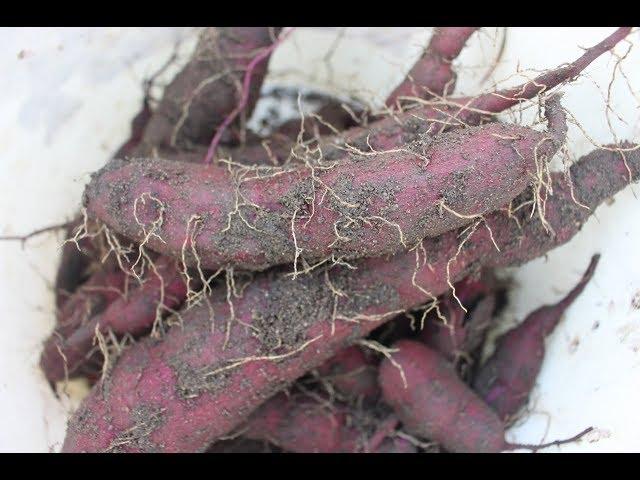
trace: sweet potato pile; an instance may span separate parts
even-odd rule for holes
[[[437,28],[423,55],[388,98],[384,112],[367,112],[331,98],[312,115],[274,127],[267,138],[246,128],[260,94],[271,54],[291,32],[281,28],[229,27],[203,29],[192,58],[167,87],[155,108],[146,103],[132,124],[132,136],[104,167],[92,175],[62,255],[57,280],[58,322],[42,351],[41,366],[51,384],[79,376],[89,377],[93,389],[69,422],[63,452],[189,452],[268,451],[307,452],[496,452],[517,448],[542,448],[507,443],[503,430],[525,405],[543,360],[544,340],[596,271],[597,254],[575,289],[558,305],[541,308],[499,341],[493,357],[480,362],[486,334],[504,304],[508,284],[494,276],[493,269],[523,264],[569,241],[600,204],[640,177],[640,153],[636,145],[620,142],[599,148],[575,162],[565,174],[550,172],[550,160],[566,147],[567,119],[557,87],[566,84],[627,36],[631,28],[622,27],[578,58],[515,88],[472,97],[453,97],[456,77],[452,62],[477,31],[477,27]],[[497,121],[496,114],[537,97],[543,125],[517,125]]]

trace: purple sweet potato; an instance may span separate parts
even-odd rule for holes
[[[497,342],[495,352],[479,370],[474,380],[473,388],[494,410],[505,421],[517,413],[527,402],[543,362],[546,337],[551,333],[562,318],[563,314],[581,293],[593,275],[600,257],[596,254],[592,259],[588,268],[577,285],[557,304],[544,306],[534,311],[519,325],[502,336]]]
[[[311,155],[294,141],[288,142],[279,142],[271,147],[269,156],[261,145],[250,146],[224,154],[241,163],[280,164],[298,157],[304,158],[307,162],[314,163],[319,155],[316,149],[320,150],[324,161],[333,161],[350,157],[358,149],[369,153],[372,147],[376,151],[394,150],[413,142],[425,135],[436,135],[454,127],[478,125],[492,118],[491,116],[532,98],[574,78],[605,52],[609,51],[629,34],[631,27],[621,27],[601,42],[588,50],[573,63],[565,64],[541,74],[534,79],[516,87],[496,91],[473,97],[449,97],[445,102],[437,101],[388,116],[383,117],[364,126],[353,127],[339,134],[321,138]]]
[[[377,382],[377,369],[376,364],[371,357],[367,356],[359,346],[350,346],[337,354],[318,368],[318,373],[329,380],[337,391],[350,398],[362,397],[369,399],[376,398],[379,394],[379,390]]]
[[[71,418],[63,447],[63,452],[104,451],[152,451],[175,452],[203,451],[216,439],[229,433],[272,395],[402,311],[419,305],[447,291],[449,285],[481,269],[518,265],[537,257],[570,240],[601,203],[640,177],[640,149],[626,152],[626,163],[618,151],[596,150],[573,165],[570,170],[573,188],[562,173],[552,175],[554,195],[546,198],[545,220],[555,235],[550,235],[538,217],[521,208],[510,216],[502,210],[484,217],[490,231],[481,226],[466,235],[466,241],[460,246],[459,232],[454,231],[433,239],[425,239],[417,250],[387,258],[372,258],[359,262],[357,271],[337,267],[327,272],[313,272],[294,281],[274,270],[256,275],[239,298],[233,298],[233,316],[224,290],[214,290],[209,304],[182,313],[183,328],[171,328],[161,341],[144,339],[124,351],[105,381],[98,384]],[[525,193],[518,201],[531,200]],[[486,448],[497,446],[485,441]],[[336,296],[336,289],[347,295]],[[573,196],[588,209],[573,201]],[[492,238],[501,248],[495,249]]]
[[[475,453],[496,453],[507,449],[508,445],[504,438],[504,425],[497,415],[465,384],[459,379],[451,363],[434,351],[418,342],[407,340],[401,340],[392,346],[399,350],[391,355],[395,365],[388,359],[382,361],[379,371],[379,381],[385,401],[393,408],[407,431],[412,434],[435,441],[450,452]]]
[[[115,155],[124,157],[156,149],[165,149],[177,161],[201,162],[205,155],[204,151],[177,153],[174,148],[177,144],[161,136],[174,127],[173,133],[181,147],[184,141],[195,141],[190,125],[206,117],[212,129],[219,124],[210,124],[215,117],[220,120],[236,106],[227,95],[211,96],[206,87],[209,80],[230,86],[232,82],[231,76],[244,74],[235,70],[252,59],[252,49],[258,47],[261,42],[266,44],[271,32],[266,28],[210,28],[203,31],[192,59],[182,71],[167,88],[157,111],[152,112],[149,101],[148,82],[142,109],[132,121],[130,138],[123,144]],[[77,369],[92,346],[95,327],[100,323],[100,331],[109,328],[120,334],[129,333],[135,335],[149,328],[155,317],[155,304],[160,296],[160,284],[153,272],[142,287],[135,289],[131,297],[121,301],[99,319],[88,320],[80,327],[75,325],[75,330],[67,328],[64,335],[56,332],[45,349],[47,377],[59,379],[63,372],[63,367],[73,370]],[[58,292],[57,303],[62,306],[67,291],[73,291],[83,280],[82,274],[92,260],[90,255],[80,253],[72,242],[65,245],[56,283]],[[160,258],[158,269],[165,282],[165,288],[170,297],[165,305],[171,308],[183,302],[186,291],[180,280],[178,271],[173,264],[170,273],[167,269],[169,260]],[[255,76],[247,105],[247,114],[254,107],[267,66],[262,65],[254,71]],[[188,97],[189,103],[186,118],[172,116],[171,112]],[[92,247],[91,240],[86,238],[79,241],[83,248]],[[48,352],[52,348],[61,349],[63,356],[59,352],[51,356]],[[82,219],[78,218],[71,227],[76,228],[81,225]],[[215,75],[226,77],[216,81]],[[247,44],[237,44],[246,40]],[[67,364],[62,364],[63,357]]]
[[[574,441],[590,431],[591,427],[571,438],[538,445],[515,444],[505,440],[505,425],[495,412],[458,377],[451,363],[436,352],[418,342],[410,340],[402,340],[392,345],[397,351],[392,354],[392,360],[386,359],[381,363],[379,371],[379,381],[385,401],[391,406],[407,431],[419,437],[428,438],[443,447],[446,451],[454,453],[498,453],[502,451],[523,448],[533,450]]]
[[[280,29],[265,27],[208,27],[202,31],[193,57],[165,89],[162,100],[152,116],[145,130],[142,143],[142,148],[158,147],[189,148],[195,145],[207,145],[215,134],[215,130],[236,107],[241,96],[241,86],[245,71],[255,56],[272,44]],[[268,65],[266,59],[255,66],[245,109],[245,115],[249,116],[257,101],[262,83],[267,71]]]
[[[428,46],[408,74],[406,79],[401,82],[388,97],[386,101],[387,106],[393,108],[401,105],[402,101],[408,100],[412,97],[426,100],[436,96],[440,97],[450,95],[455,87],[456,75],[450,63],[458,56],[469,38],[479,27],[443,27],[435,28]]]
[[[63,332],[59,327],[46,343],[41,362],[43,368],[49,381],[53,382],[64,379],[66,374],[73,374],[87,359],[93,347],[96,330],[105,335],[109,329],[118,336],[125,334],[136,336],[150,329],[158,316],[176,308],[183,302],[187,292],[187,287],[176,261],[165,257],[160,257],[155,264],[155,270],[148,271],[143,283],[132,287],[127,297],[120,293],[103,300],[104,305],[102,309],[88,312],[83,322],[76,322],[70,329],[67,325]],[[126,275],[119,270],[113,273],[117,281],[123,279]]]
[[[480,345],[484,338],[484,334],[489,325],[496,305],[495,288],[495,280],[486,272],[482,278],[466,278],[455,285],[456,298],[452,293],[443,296],[440,309],[447,320],[447,325],[432,311],[427,317],[424,327],[418,334],[421,341],[450,361],[456,361],[460,355],[466,355],[475,351]],[[467,313],[463,310],[458,301],[468,309]]]
[[[324,157],[331,160],[344,156],[344,149],[331,148],[332,144],[348,144],[361,150],[369,151],[371,147],[377,151],[396,149],[415,140],[418,136],[426,134],[437,135],[453,127],[464,125],[478,125],[494,114],[499,113],[551,89],[576,76],[600,56],[611,49],[629,34],[631,27],[621,27],[601,42],[588,50],[578,59],[572,63],[561,66],[541,74],[534,79],[519,86],[472,97],[449,98],[444,102],[435,102],[386,117],[365,127],[355,127],[344,132],[340,135],[324,142]]]
[[[66,375],[72,375],[74,369],[69,367],[65,356],[64,347],[66,340],[73,332],[86,326],[94,316],[103,311],[111,303],[121,296],[125,287],[126,275],[112,265],[106,265],[104,268],[92,274],[86,282],[76,290],[62,306],[57,315],[57,324],[52,334],[45,342],[40,360],[40,365],[48,381],[52,383],[64,379]]]
[[[330,402],[329,398],[317,394],[313,397],[303,394],[294,393],[289,396],[279,393],[267,401],[250,416],[243,434],[246,438],[266,440],[290,452],[303,453],[342,453],[377,452],[384,448],[395,448],[405,452],[408,447],[401,442],[384,443],[390,439],[399,423],[397,416],[389,413],[389,408],[385,406],[377,407],[357,408],[350,404],[338,402]]]
[[[283,394],[278,394],[261,406],[250,419],[248,429],[243,435],[250,439],[267,440],[285,450],[300,453],[324,453],[357,452],[361,450],[361,435],[357,428],[350,428],[347,423],[348,409],[338,407],[334,405],[330,410],[314,399],[304,399],[288,398]]]
[[[557,96],[548,100],[546,114],[550,125],[548,134],[530,128],[496,123],[444,134],[419,147],[420,153],[405,150],[364,157],[359,161],[341,162],[330,168],[313,170],[304,166],[273,169],[264,174],[249,168],[230,171],[226,166],[189,164],[157,159],[142,159],[130,162],[113,161],[93,176],[85,191],[84,202],[89,215],[104,222],[113,230],[138,242],[147,241],[149,247],[165,255],[179,257],[182,252],[185,235],[194,220],[199,222],[195,244],[202,266],[209,269],[231,266],[249,270],[261,270],[270,266],[304,260],[310,263],[335,257],[350,259],[391,254],[415,245],[424,237],[433,237],[471,222],[475,216],[489,212],[506,204],[526,188],[540,164],[552,156],[563,142],[566,131],[565,117]],[[189,254],[186,259],[193,266],[197,260]]]

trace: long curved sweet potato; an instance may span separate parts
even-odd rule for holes
[[[207,306],[193,308],[183,314],[184,328],[172,328],[161,342],[146,338],[125,350],[107,379],[96,386],[71,419],[63,447],[64,452],[101,451],[202,451],[214,440],[228,433],[270,396],[385,322],[400,311],[416,306],[447,291],[449,283],[463,278],[485,266],[491,268],[521,264],[567,242],[576,234],[598,205],[640,177],[640,150],[626,151],[626,162],[617,151],[596,150],[571,166],[572,186],[562,174],[552,175],[554,194],[546,199],[546,227],[554,230],[551,236],[538,218],[521,209],[510,215],[502,210],[486,216],[485,221],[491,231],[479,225],[460,247],[459,232],[451,232],[434,239],[425,239],[419,249],[387,259],[373,258],[361,261],[355,271],[338,268],[301,277],[296,281],[272,271],[259,275],[245,289],[241,298],[233,298],[233,316],[224,291],[214,291],[211,301],[214,318]],[[495,249],[493,240],[500,246],[500,252]],[[524,194],[520,201],[532,199]],[[574,197],[588,208],[576,204]]]
[[[535,96],[547,91],[576,76],[601,55],[610,50],[630,33],[632,27],[621,27],[598,44],[586,50],[584,54],[574,62],[543,73],[534,79],[519,86],[472,97],[447,98],[443,103],[439,101],[384,118],[366,128],[356,127],[346,131],[337,138],[331,139],[327,143],[347,144],[367,152],[372,148],[378,151],[394,149],[415,140],[418,135],[434,135],[439,134],[453,127],[464,125],[477,125],[493,114],[499,113]],[[324,156],[329,159],[338,158],[345,155],[343,150],[327,149]]]
[[[550,130],[545,133],[524,127],[496,123],[443,134],[420,148],[419,154],[407,149],[363,158],[359,161],[338,163],[331,168],[315,170],[305,167],[275,168],[264,175],[247,168],[232,172],[226,167],[179,163],[157,159],[143,159],[129,162],[113,161],[93,176],[85,191],[84,201],[88,214],[103,221],[112,229],[165,255],[180,257],[188,228],[199,228],[195,243],[202,267],[212,269],[229,266],[250,270],[261,270],[270,266],[304,260],[310,263],[334,257],[350,259],[391,254],[415,245],[424,237],[432,237],[471,222],[474,218],[506,204],[525,189],[540,166],[552,156],[563,142],[566,131],[565,117],[557,96],[548,100],[546,112]],[[192,254],[186,258],[193,265],[198,261]]]
[[[393,345],[395,352],[380,364],[379,380],[385,401],[393,407],[404,428],[415,435],[435,441],[451,453],[498,453],[502,451],[522,448],[535,450],[574,441],[590,431],[591,426],[572,438],[536,445],[516,444],[505,440],[505,425],[495,412],[458,377],[452,365],[436,352],[418,342],[410,340],[401,340]]]

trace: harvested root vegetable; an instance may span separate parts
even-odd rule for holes
[[[202,161],[205,151],[175,153],[173,142],[167,142],[163,136],[173,126],[172,135],[181,141],[195,141],[190,123],[205,118],[212,129],[220,124],[212,124],[210,116],[222,120],[224,115],[230,113],[235,104],[224,95],[211,97],[208,85],[216,82],[237,88],[229,78],[244,72],[236,72],[231,68],[240,68],[244,62],[251,62],[252,57],[247,58],[253,47],[266,42],[271,32],[268,28],[211,28],[203,30],[192,59],[166,90],[157,112],[151,111],[149,90],[152,80],[159,72],[146,82],[142,109],[132,120],[130,137],[115,154],[123,157],[164,147],[176,161]],[[186,284],[182,281],[177,264],[167,258],[161,258],[156,267],[145,279],[144,285],[134,290],[131,297],[123,298],[98,319],[88,316],[82,324],[66,325],[64,332],[56,330],[46,344],[42,364],[49,381],[57,380],[79,368],[93,345],[96,328],[102,333],[109,329],[117,334],[137,335],[149,329],[162,310],[170,310],[182,303],[186,295]],[[73,292],[82,282],[82,274],[97,254],[90,238],[81,238],[78,243],[65,243],[56,282],[57,302],[60,308],[68,292]],[[256,70],[246,107],[249,113],[254,106],[267,66],[261,65]],[[82,227],[84,218],[78,216],[69,229],[68,234]],[[185,118],[173,115],[180,104]],[[89,252],[83,254],[78,246]]]
[[[395,149],[414,141],[422,134],[437,135],[453,127],[478,125],[494,114],[502,112],[574,78],[605,52],[609,51],[630,33],[632,27],[621,27],[597,45],[586,50],[580,58],[573,62],[542,73],[534,79],[516,87],[492,92],[472,97],[450,97],[444,100],[426,104],[379,120],[366,127],[354,127],[333,138],[328,139],[322,144],[325,158],[330,160],[344,156],[345,152],[364,151],[383,151]]]
[[[124,351],[107,378],[96,386],[71,418],[63,447],[63,452],[102,451],[143,451],[188,452],[203,451],[215,440],[233,430],[269,397],[399,313],[446,292],[451,284],[485,267],[491,268],[523,264],[570,240],[600,204],[640,177],[640,150],[628,143],[591,152],[574,164],[569,171],[571,184],[563,174],[552,174],[553,195],[545,197],[545,222],[524,208],[513,211],[498,211],[477,222],[460,238],[460,232],[454,231],[433,239],[425,239],[416,249],[386,259],[374,258],[360,261],[357,271],[342,267],[313,272],[292,282],[290,276],[272,270],[259,275],[237,296],[215,289],[208,304],[192,308],[182,314],[183,328],[171,328],[161,342],[147,337]],[[516,202],[536,202],[532,194],[523,194]],[[502,448],[496,440],[485,440],[485,448]],[[620,147],[626,150],[624,157],[619,152]]]
[[[104,222],[114,231],[166,255],[178,258],[184,253],[188,264],[214,270],[223,266],[258,271],[278,264],[326,261],[335,258],[350,259],[391,254],[415,245],[424,237],[433,237],[471,222],[474,218],[505,205],[524,190],[562,144],[566,133],[565,115],[559,103],[559,95],[547,100],[548,132],[539,132],[530,128],[496,123],[443,134],[424,145],[364,157],[359,161],[342,162],[325,168],[294,167],[269,169],[265,172],[249,168],[230,171],[227,167],[179,163],[161,159],[142,159],[129,162],[114,160],[93,176],[85,191],[84,202],[89,215]],[[185,247],[185,238],[192,229],[197,233],[190,249]]]
[[[481,279],[466,278],[455,285],[455,297],[451,294],[445,295],[441,302],[441,315],[445,317],[446,323],[432,310],[425,320],[424,328],[419,333],[420,340],[448,360],[455,362],[462,356],[466,357],[477,350],[483,341],[486,332],[491,323],[492,316],[496,306],[496,293],[494,289],[495,280],[486,273]],[[472,308],[466,312],[461,305]]]
[[[377,382],[377,369],[376,364],[370,356],[369,358],[359,346],[350,346],[338,353],[318,368],[318,372],[323,379],[328,380],[338,392],[350,398],[358,398],[373,399],[378,397],[379,393],[379,388]]]
[[[388,435],[392,433],[399,420],[394,417],[380,420],[370,416],[366,410],[360,412],[342,404],[329,404],[328,399],[324,404],[315,398],[295,396],[288,397],[284,394],[277,394],[264,404],[249,418],[247,430],[243,434],[246,438],[268,441],[290,452],[305,453],[346,453],[373,452],[377,450]],[[371,429],[376,424],[380,425],[380,432]]]
[[[529,448],[534,449],[564,443],[564,441],[535,446],[509,443],[505,439],[505,426],[497,415],[465,384],[459,379],[451,364],[436,352],[418,342],[407,340],[402,340],[393,345],[397,352],[392,354],[392,359],[386,359],[381,363],[379,377],[384,399],[391,405],[402,422],[404,428],[412,434],[433,440],[450,452],[459,453],[493,453],[520,448]]]
[[[217,129],[236,107],[243,94],[246,94],[245,115],[249,116],[258,99],[260,89],[268,67],[267,56],[254,63],[255,58],[273,44],[280,29],[265,27],[208,27],[202,31],[195,51],[190,61],[165,89],[162,101],[154,112],[144,132],[142,148],[147,149],[155,147],[190,148],[195,145],[207,145]],[[251,80],[248,91],[244,92],[242,82],[246,72],[251,67]]]
[[[81,286],[73,293],[58,312],[57,324],[52,334],[45,342],[40,360],[40,366],[49,382],[54,383],[74,373],[74,368],[70,367],[64,345],[67,338],[79,329],[86,328],[92,317],[105,310],[107,306],[121,296],[125,287],[126,275],[115,266],[108,263],[104,268],[96,272]],[[82,353],[83,358],[89,350]]]
[[[177,261],[162,256],[148,272],[142,283],[132,288],[127,295],[121,293],[126,275],[121,271],[115,271],[112,275],[119,284],[110,288],[111,298],[103,298],[101,310],[80,311],[85,314],[81,323],[76,321],[71,325],[65,325],[64,330],[59,326],[46,343],[41,361],[41,366],[50,382],[58,381],[77,371],[88,358],[93,347],[96,332],[105,335],[110,331],[119,336],[126,334],[137,336],[147,331],[168,312],[173,312],[183,302],[187,292],[187,285],[179,270]]]
[[[545,340],[552,332],[560,321],[564,313],[582,292],[594,273],[600,256],[596,254],[592,259],[588,268],[577,285],[558,303],[541,307],[533,312],[519,325],[498,339],[495,352],[479,370],[474,380],[473,388],[485,401],[505,421],[517,413],[527,402],[543,362]]]
[[[379,380],[385,401],[394,408],[405,429],[410,433],[425,438],[429,438],[443,446],[447,451],[467,453],[496,453],[508,448],[504,436],[504,426],[496,414],[459,379],[451,363],[432,350],[418,342],[407,340],[401,340],[392,347],[398,351],[392,354],[393,363],[390,359],[383,360],[380,366]]]
[[[423,105],[380,118],[364,126],[352,127],[338,134],[320,138],[316,144],[307,142],[301,145],[296,141],[271,140],[268,150],[260,144],[224,153],[224,158],[231,156],[235,162],[243,164],[279,165],[291,161],[301,161],[312,164],[358,157],[359,152],[382,152],[399,149],[427,135],[436,135],[455,127],[478,125],[492,118],[492,116],[550,90],[576,77],[601,55],[611,50],[630,33],[632,27],[621,27],[601,42],[585,51],[583,55],[572,63],[565,64],[541,74],[532,80],[515,87],[491,92],[477,96],[449,97],[443,100],[432,100]]]
[[[460,53],[470,36],[476,31],[479,27],[442,27],[435,28],[428,46],[408,74],[406,79],[396,87],[386,100],[386,105],[392,108],[401,105],[402,101],[411,100],[416,98],[426,100],[435,96],[439,97],[446,96],[452,93],[456,83],[456,74],[452,67],[452,62]]]
[[[205,29],[202,33],[193,58],[167,88],[157,111],[152,112],[149,102],[148,81],[142,109],[132,121],[131,136],[116,153],[125,156],[160,148],[169,151],[176,161],[201,161],[205,155],[203,151],[176,153],[174,140],[181,144],[185,141],[197,141],[190,123],[201,122],[206,117],[207,125],[212,129],[220,124],[210,122],[217,118],[221,121],[235,106],[234,102],[223,94],[211,97],[210,83],[223,83],[229,88],[236,88],[230,77],[245,73],[234,71],[246,63],[252,63],[252,49],[271,42],[269,28],[239,28]],[[86,316],[84,323],[65,327],[64,335],[56,330],[45,346],[42,363],[46,376],[51,381],[59,380],[80,368],[93,346],[96,331],[104,333],[109,330],[117,334],[139,335],[150,328],[163,312],[172,310],[183,302],[187,292],[186,284],[182,279],[177,263],[163,256],[141,285],[128,297],[122,298],[99,317]],[[74,290],[81,281],[78,269],[85,268],[91,258],[78,252],[75,243],[69,243],[64,247],[57,283],[57,291]],[[249,113],[255,104],[267,67],[258,62],[246,105]],[[82,226],[84,219],[78,218],[71,227],[75,230]],[[180,104],[185,118],[173,115]],[[172,126],[172,141],[167,141],[164,136]],[[88,238],[82,238],[79,244],[91,246]]]

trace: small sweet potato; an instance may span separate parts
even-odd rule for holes
[[[377,371],[376,362],[365,354],[359,346],[351,346],[341,351],[318,368],[318,373],[329,381],[338,392],[350,398],[362,397],[368,399],[374,399],[380,394],[377,382]]]
[[[543,362],[545,338],[552,332],[561,319],[563,314],[584,289],[594,273],[600,256],[596,254],[592,259],[588,268],[577,285],[558,303],[541,307],[533,312],[519,325],[502,336],[497,342],[495,352],[479,370],[474,380],[473,388],[497,413],[505,421],[517,413],[527,402]]]
[[[107,263],[104,268],[96,272],[81,286],[73,293],[58,312],[57,319],[57,324],[51,336],[45,341],[40,360],[40,366],[49,382],[52,383],[64,379],[66,375],[72,375],[75,369],[68,363],[69,359],[65,353],[65,344],[69,336],[79,329],[85,328],[93,317],[106,309],[108,305],[120,297],[125,287],[126,275],[114,266]],[[83,352],[83,357],[88,351]]]
[[[340,408],[335,405],[330,409],[313,399],[306,399],[288,398],[283,394],[278,394],[265,403],[250,417],[248,430],[242,434],[250,439],[267,440],[288,451],[302,453],[322,453],[357,452],[361,450],[362,437],[357,428],[350,428],[347,424],[348,409]]]
[[[399,421],[385,405],[370,406],[366,408],[356,408],[353,404],[338,402],[331,402],[328,397],[317,394],[313,395],[294,393],[289,396],[279,393],[267,401],[250,416],[243,434],[246,438],[267,440],[287,451],[301,453],[342,453],[377,452],[382,448],[397,448],[401,451],[406,451],[408,447],[401,442],[384,443],[392,438]]]
[[[399,351],[392,354],[393,362],[388,359],[382,361],[379,371],[379,381],[385,401],[393,408],[407,431],[412,434],[435,441],[450,452],[475,453],[496,453],[509,448],[504,438],[505,431],[502,421],[471,389],[459,379],[452,365],[436,352],[418,342],[407,340],[401,340],[392,346]]]
[[[187,286],[180,272],[176,260],[161,256],[155,263],[155,268],[147,272],[142,284],[134,285],[126,296],[118,291],[109,298],[103,300],[103,307],[99,310],[88,311],[83,321],[66,327],[63,332],[60,326],[46,343],[41,363],[48,379],[52,382],[64,379],[65,375],[74,374],[87,359],[93,347],[96,331],[106,335],[110,329],[117,337],[126,334],[137,336],[151,329],[154,322],[168,311],[172,311],[182,303],[187,293]],[[125,278],[125,274],[119,270],[113,273],[117,281]]]

